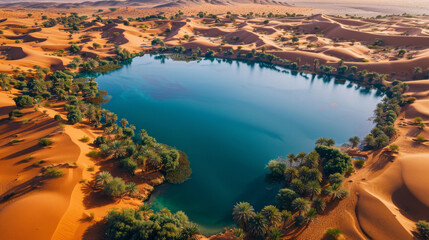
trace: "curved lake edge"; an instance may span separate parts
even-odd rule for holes
[[[266,63],[262,62],[263,63],[259,62],[245,61],[238,60],[239,62],[243,62],[247,64],[247,65],[251,64],[255,65],[256,64],[265,64],[264,68],[265,67],[269,67],[276,66],[284,68],[282,67],[284,66],[279,66],[274,64],[270,64],[266,65]],[[233,59],[215,58],[208,58],[211,59],[212,61],[219,60],[221,61],[226,60],[224,61],[231,60],[235,60]],[[319,78],[323,78],[325,76],[324,74],[320,75],[312,74],[315,78],[315,76],[319,76]],[[300,74],[302,77],[304,73],[297,71],[292,71],[296,73],[295,75]],[[330,80],[332,79],[332,75],[328,75]],[[360,83],[357,81],[353,81],[353,83]],[[102,75],[104,74],[98,74],[98,76]],[[150,54],[153,55],[159,55],[157,54]],[[346,81],[347,81],[347,79],[343,80]],[[207,60],[206,58],[205,60]],[[279,69],[278,71],[280,71]],[[291,73],[292,75],[292,72]],[[267,161],[268,163],[268,160]]]
[[[183,61],[188,62],[206,60],[217,60],[219,59],[223,61],[236,61],[248,64],[265,64],[264,66],[268,68],[274,67],[282,67],[286,71],[290,71],[291,74],[309,74],[314,75],[319,78],[330,77],[334,77],[336,81],[349,81],[358,85],[365,88],[372,89],[376,89],[380,91],[380,94],[384,94],[385,90],[383,88],[385,85],[385,83],[372,83],[367,81],[349,77],[340,74],[330,73],[325,73],[309,69],[304,70],[302,69],[294,69],[289,66],[291,65],[284,64],[277,62],[270,62],[255,58],[253,59],[229,55],[228,57],[224,56],[204,57],[192,58],[188,55],[183,53],[178,54],[173,52],[159,52],[155,51],[142,52],[135,55],[129,59],[124,60],[119,62],[120,67],[104,72],[82,71],[78,73],[80,76],[84,76],[97,78],[106,74],[110,74],[116,71],[118,71],[125,66],[132,64],[133,59],[149,54],[151,56],[162,56],[169,57],[173,56],[175,61]],[[373,72],[372,73],[383,75],[381,73]]]

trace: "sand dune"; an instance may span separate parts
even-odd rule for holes
[[[428,17],[394,17],[375,19],[351,19],[320,14],[308,16],[272,18],[265,22],[266,18],[236,16],[234,22],[225,12],[248,13],[251,9],[256,13],[271,12],[283,14],[287,12],[312,13],[308,10],[280,5],[271,6],[268,1],[262,1],[263,5],[234,4],[230,5],[194,4],[186,9],[187,14],[197,14],[203,7],[206,11],[220,14],[218,22],[211,18],[188,17],[175,20],[151,20],[126,24],[116,16],[137,17],[162,11],[177,14],[178,7],[150,9],[127,6],[112,12],[103,11],[103,19],[111,18],[110,23],[89,22],[78,32],[71,34],[60,25],[48,28],[40,28],[41,19],[28,17],[25,10],[0,9],[0,28],[3,32],[1,42],[0,71],[10,73],[32,69],[36,65],[54,70],[62,69],[76,57],[81,55],[92,58],[114,56],[115,44],[132,52],[146,52],[158,47],[150,45],[153,39],[160,38],[169,47],[180,45],[193,50],[199,47],[204,52],[208,50],[234,50],[234,54],[226,57],[235,58],[240,47],[242,53],[248,53],[253,49],[266,52],[285,59],[314,67],[314,60],[336,67],[342,59],[347,66],[356,66],[361,70],[390,74],[396,78],[404,80],[424,78],[423,74],[414,76],[414,67],[429,68],[429,32],[422,27],[429,23]],[[51,108],[40,108],[47,111],[46,115],[26,108],[24,117],[11,121],[4,120],[0,121],[0,180],[2,187],[0,206],[0,222],[0,239],[102,239],[96,225],[111,207],[135,207],[140,204],[139,200],[127,198],[114,202],[99,194],[89,194],[85,185],[78,182],[83,179],[92,180],[98,171],[107,170],[114,171],[115,175],[127,177],[108,161],[95,163],[84,155],[93,148],[77,139],[87,136],[92,140],[101,133],[84,125],[67,127],[60,131],[52,117],[58,113],[62,114],[61,103],[57,103]],[[335,203],[300,235],[297,239],[318,239],[329,227],[340,227],[348,239],[411,239],[415,221],[429,217],[428,181],[424,174],[429,171],[428,157],[429,143],[417,144],[413,139],[419,134],[429,138],[429,130],[421,130],[411,124],[404,126],[399,123],[412,122],[414,117],[420,117],[429,122],[429,80],[408,81],[410,88],[405,96],[415,96],[417,100],[403,109],[398,125],[399,134],[394,143],[400,147],[400,154],[392,155],[386,151],[361,153],[368,156],[366,166],[351,176],[345,186],[350,189],[351,196],[343,201]],[[69,162],[76,164],[76,168],[64,168],[64,176],[57,179],[41,179],[39,166],[34,164],[40,160],[47,160],[45,164]],[[0,92],[0,117],[5,118],[14,105],[10,95]],[[55,143],[52,148],[40,148],[37,144],[38,139],[50,134]],[[149,194],[155,184],[142,181],[137,183],[143,194]],[[90,16],[99,9],[95,8],[72,9]],[[81,53],[71,54],[68,49],[72,43],[81,46]],[[8,144],[12,138],[23,138],[23,142],[16,144]],[[42,224],[43,228],[32,228],[34,220]],[[402,47],[407,51],[403,56],[398,56],[398,52]],[[24,226],[26,230],[13,235],[16,229]],[[21,162],[28,155],[35,157],[28,162]],[[31,119],[29,124],[21,125],[23,118]],[[51,12],[49,16],[54,18],[62,15]],[[376,38],[382,40],[381,45],[375,45]],[[94,166],[94,172],[87,171],[88,166]],[[152,1],[152,7],[163,3]],[[94,220],[88,220],[89,214],[94,214]],[[222,239],[220,235],[210,239]],[[224,53],[215,53],[221,58]],[[57,204],[51,208],[52,201]]]

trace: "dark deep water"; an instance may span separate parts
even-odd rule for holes
[[[156,59],[154,56],[147,55],[134,59],[130,65],[97,78],[100,89],[108,91],[112,98],[104,107],[118,114],[119,119],[126,118],[139,129],[143,128],[160,142],[173,146],[183,151],[188,155],[193,171],[191,179],[180,185],[163,184],[150,199],[155,208],[167,207],[174,211],[183,210],[191,220],[199,224],[204,233],[213,233],[233,224],[231,214],[233,205],[240,201],[247,201],[254,205],[257,210],[273,201],[278,188],[264,183],[265,166],[269,160],[286,155],[291,152],[310,151],[314,146],[314,141],[321,136],[333,138],[337,143],[346,142],[349,137],[357,135],[362,138],[374,125],[368,121],[381,98],[374,90],[364,89],[348,81],[336,82],[332,79],[290,73],[281,68],[274,69],[236,61],[208,60],[189,62]]]

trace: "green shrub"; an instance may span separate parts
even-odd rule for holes
[[[86,137],[82,137],[82,138],[78,140],[85,143],[89,142],[90,138],[89,140],[89,137],[85,136]]]
[[[12,144],[18,143],[24,141],[23,139],[13,139],[9,142]]]
[[[344,153],[339,150],[335,148],[330,147],[321,145],[317,145],[315,149],[318,154],[319,154],[321,159],[323,159],[322,165],[325,173],[327,175],[338,173],[344,174],[347,170],[352,164],[352,159],[348,154]]]
[[[92,151],[88,153],[85,155],[92,158],[97,158],[101,157],[101,152],[99,151]]]
[[[28,162],[32,159],[34,158],[32,156],[28,156],[26,157],[21,161],[26,162]]]
[[[21,108],[26,107],[32,106],[33,104],[33,98],[28,95],[22,95],[17,97],[16,96],[13,100],[15,101],[17,107]]]
[[[409,103],[410,104],[415,102],[416,98],[414,97],[409,97],[405,99],[406,103]]]
[[[180,152],[179,163],[179,165],[173,170],[168,171],[166,175],[166,180],[170,183],[177,184],[185,182],[190,176],[192,174],[192,170],[190,167],[190,163],[187,158],[186,154],[182,152]]]
[[[109,181],[106,181],[103,186],[103,188],[104,192],[110,196],[114,197],[118,197],[125,193],[126,189],[126,185],[124,180],[123,179],[119,177],[115,177]]]
[[[24,119],[20,122],[24,125],[27,124],[29,121],[29,119],[25,118],[27,119]]]
[[[389,146],[389,150],[393,152],[398,152],[399,150],[399,149],[398,145],[394,144],[393,144]]]
[[[429,223],[423,220],[416,222],[416,227],[419,237],[424,240],[428,240],[429,238]]]
[[[60,177],[64,174],[63,173],[60,169],[55,168],[51,167],[53,168],[48,168],[44,171],[42,175],[46,177],[54,178],[55,177]]]
[[[357,159],[359,160],[355,160],[354,163],[355,167],[358,168],[362,168],[365,164],[365,160],[363,159]]]
[[[330,239],[336,240],[340,238],[341,235],[342,237],[342,231],[340,229],[336,228],[331,228],[327,230],[326,233],[327,238]]]
[[[416,137],[416,141],[421,143],[425,141],[425,137],[421,135],[419,135]]]
[[[93,142],[93,144],[97,146],[98,147],[102,144],[108,143],[107,142],[107,138],[103,136],[98,136]]]
[[[136,161],[130,158],[125,158],[120,160],[121,167],[125,169],[128,173],[133,174],[135,174],[134,173],[138,166]]]
[[[17,117],[21,117],[23,115],[22,111],[18,110],[19,109],[15,109],[13,110],[9,113],[9,117],[12,118]]]
[[[39,140],[38,144],[41,146],[48,146],[52,144],[52,143],[51,139],[47,138],[43,138]]]
[[[77,109],[73,109],[75,110],[71,110],[67,115],[67,117],[68,121],[72,124],[75,124],[81,121],[82,121],[83,116],[81,112]]]
[[[54,116],[54,118],[56,121],[61,120],[62,120],[62,119],[61,115],[57,114]]]
[[[70,47],[70,52],[73,53],[78,53],[80,51],[80,47],[78,45],[74,44],[73,43]]]

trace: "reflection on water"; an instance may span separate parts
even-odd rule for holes
[[[309,151],[314,147],[314,141],[321,136],[334,138],[338,143],[345,142],[351,136],[364,137],[373,126],[368,120],[380,99],[380,94],[374,90],[360,87],[346,80],[297,72],[265,64],[215,59],[204,59],[198,62],[174,61],[164,56],[145,56],[134,59],[131,64],[108,74],[100,75],[97,80],[101,89],[108,91],[112,98],[104,107],[118,114],[118,118],[126,118],[138,128],[144,128],[160,142],[176,147],[188,154],[193,172],[191,179],[180,185],[165,184],[158,188],[151,201],[156,208],[167,207],[174,211],[182,210],[207,233],[212,233],[232,224],[231,211],[234,204],[240,201],[249,201],[259,211],[264,205],[272,203],[279,188],[264,183],[265,166],[269,160],[294,152]]]

